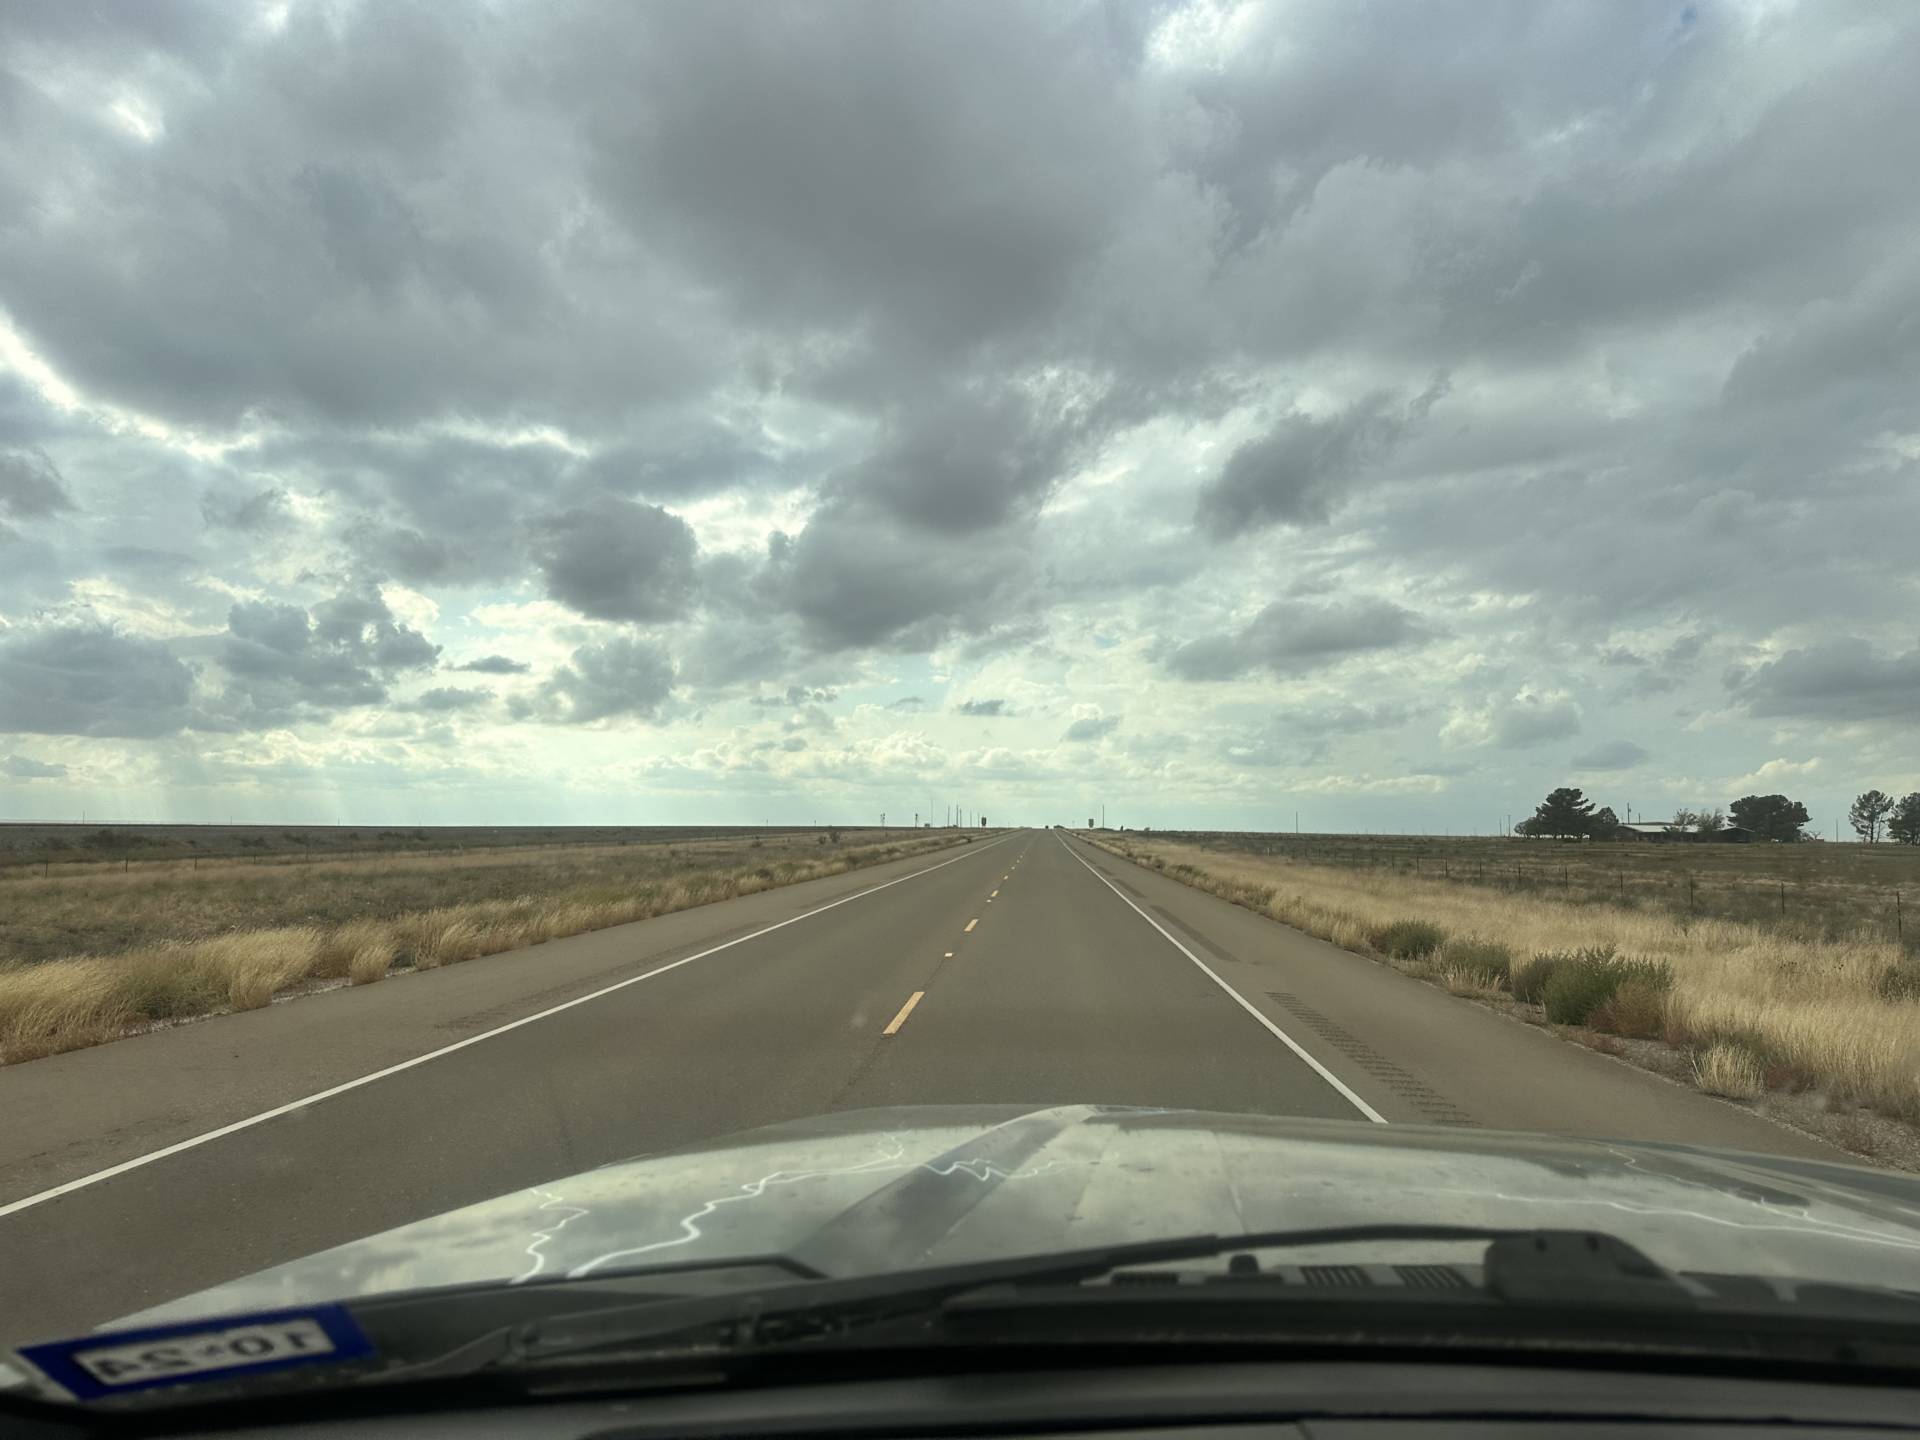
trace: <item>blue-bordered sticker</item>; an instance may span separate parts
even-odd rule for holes
[[[18,1353],[79,1399],[87,1400],[241,1374],[253,1374],[317,1363],[337,1363],[373,1354],[373,1347],[345,1306],[325,1305],[98,1334],[81,1339],[22,1347]]]

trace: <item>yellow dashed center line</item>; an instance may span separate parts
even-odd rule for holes
[[[924,995],[925,991],[914,991],[883,1032],[883,1035],[892,1036],[899,1030]]]
[[[1000,891],[997,888],[991,892],[990,898],[997,897]]]
[[[976,927],[979,922],[978,917],[969,920],[962,933],[969,933]]]

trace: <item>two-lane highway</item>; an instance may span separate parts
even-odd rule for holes
[[[935,959],[917,988],[925,992],[900,1034],[905,1044],[877,1048],[863,1073],[837,1099],[843,1108],[945,1101],[973,1103],[1048,1103],[1077,1100],[1294,1114],[1351,1120],[1365,1118],[1363,1111],[1260,1025],[1252,1023],[1233,997],[1173,946],[1054,834],[1021,845],[1014,865],[945,946],[927,942]]]
[[[1143,1103],[1387,1123],[1441,1123],[1697,1141],[1829,1156],[1814,1141],[1508,1021],[1055,832],[1022,831],[939,854],[399,979],[0,1070],[0,1111],[17,1121],[0,1135],[0,1341],[69,1332],[277,1262],[516,1188],[741,1129],[834,1110],[915,1103]]]

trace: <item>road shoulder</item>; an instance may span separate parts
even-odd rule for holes
[[[897,881],[968,859],[999,841],[917,856],[422,972],[397,975],[372,986],[346,987],[250,1011],[217,1016],[85,1049],[0,1068],[0,1196],[2,1206],[392,1067],[694,954]]]
[[[1123,859],[1087,842],[1062,840],[1197,950],[1234,990],[1279,1025],[1392,1122],[1452,1124],[1586,1136],[1704,1144],[1857,1164],[1860,1158],[1780,1124],[1452,996],[1430,985]]]

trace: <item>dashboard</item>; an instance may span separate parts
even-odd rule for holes
[[[435,1440],[439,1437],[601,1437],[640,1440],[693,1436],[1093,1436],[1130,1440],[1466,1440],[1470,1436],[1686,1437],[1702,1439],[1920,1434],[1920,1375],[1891,1383],[1810,1381],[1772,1376],[1712,1376],[1529,1364],[1304,1362],[1299,1360],[980,1371],[915,1377],[703,1388],[468,1408],[417,1409],[253,1426],[221,1424],[223,1436],[311,1440]],[[145,1434],[214,1434],[183,1415],[181,1428],[147,1430]],[[24,1437],[84,1434],[65,1426],[10,1431]]]

